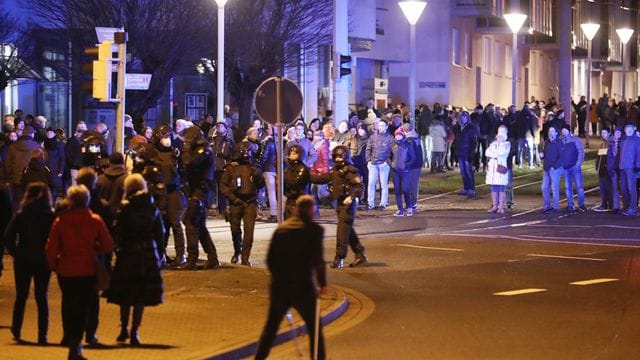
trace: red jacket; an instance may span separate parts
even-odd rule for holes
[[[113,242],[105,224],[99,215],[93,213],[87,208],[77,208],[64,213],[56,218],[50,231],[46,249],[47,260],[51,270],[64,277],[75,277],[94,276],[96,272],[96,265],[97,255],[110,252],[113,247]]]

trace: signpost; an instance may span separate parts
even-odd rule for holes
[[[283,176],[283,124],[287,124],[294,121],[299,117],[303,107],[303,97],[301,92],[297,85],[290,80],[283,77],[271,77],[263,82],[257,89],[254,98],[254,106],[258,115],[262,120],[275,126],[277,130],[276,146],[277,160],[277,171],[276,175],[277,191],[276,190],[278,211],[277,216],[278,223],[283,223],[283,212],[284,208],[282,200],[284,191]]]
[[[125,81],[125,90],[148,90],[149,86],[152,76],[152,74],[131,74],[127,73]]]

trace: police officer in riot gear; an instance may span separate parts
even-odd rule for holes
[[[342,268],[344,259],[347,254],[347,246],[350,246],[355,255],[355,261],[349,265],[352,267],[360,266],[367,263],[367,259],[365,255],[365,250],[360,241],[353,227],[357,203],[357,198],[361,196],[362,192],[362,184],[357,169],[349,162],[349,149],[344,146],[337,146],[332,152],[332,158],[335,165],[331,169],[329,173],[320,175],[311,175],[311,183],[329,184],[329,189],[332,199],[337,201],[337,205],[336,210],[338,218],[336,240],[336,255],[333,262],[329,265],[333,268]]]
[[[96,131],[85,131],[82,136],[82,145],[81,149],[82,155],[82,166],[93,168],[98,174],[102,174],[105,168],[108,167],[108,158],[109,156],[106,152],[106,144],[101,134]]]
[[[164,241],[163,245],[166,252],[169,236],[169,229],[173,230],[173,236],[176,253],[176,257],[172,263],[173,267],[186,264],[185,251],[185,239],[182,225],[184,213],[187,206],[187,201],[182,189],[180,174],[178,170],[178,163],[180,151],[173,146],[172,141],[172,131],[170,127],[164,124],[156,127],[152,141],[154,147],[157,153],[155,164],[161,173],[166,189],[166,202],[165,211],[161,211],[166,228]]]
[[[264,177],[258,168],[253,165],[252,154],[252,148],[243,142],[234,154],[233,162],[227,166],[220,182],[221,190],[230,203],[230,224],[234,249],[234,254],[231,260],[232,263],[237,263],[240,255],[241,257],[241,264],[251,266],[249,259],[253,241],[255,223],[257,212],[257,204],[256,204],[258,189],[264,186]],[[244,228],[244,237],[242,236],[241,221],[243,222]]]
[[[185,130],[184,135],[184,146],[180,156],[181,165],[184,174],[185,193],[187,197],[187,208],[184,219],[186,232],[188,257],[186,263],[177,269],[198,270],[197,262],[199,254],[198,249],[198,243],[202,244],[208,258],[205,268],[215,268],[219,266],[216,249],[205,224],[207,213],[209,196],[214,178],[215,158],[213,152],[199,127],[192,127]]]
[[[289,165],[284,171],[284,195],[286,196],[285,213],[285,219],[291,216],[296,206],[296,200],[301,196],[309,193],[309,187],[310,173],[309,169],[302,160],[304,150],[301,146],[296,144],[289,147],[287,156]]]

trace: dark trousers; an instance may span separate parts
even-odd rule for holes
[[[410,169],[409,172],[409,190],[410,200],[408,204],[407,202],[407,207],[413,206],[417,205],[417,203],[419,192],[421,170],[421,166],[420,168]]]
[[[198,244],[200,243],[207,254],[210,260],[217,260],[217,252],[210,235],[206,227],[206,203],[202,200],[195,198],[188,199],[188,206],[185,215],[185,227],[187,242],[187,248],[188,256],[190,261],[196,261],[199,256],[199,251]]]
[[[408,208],[413,205],[411,199],[410,178],[411,176],[408,170],[402,171],[393,171],[393,181],[396,200],[399,210]],[[402,200],[404,196],[404,208]]]
[[[585,129],[586,121],[586,116],[584,117],[580,116],[577,118],[578,124],[578,129],[579,137],[584,137],[586,128]]]
[[[168,193],[167,198],[167,209],[166,214],[163,218],[166,229],[165,234],[164,242],[162,245],[162,249],[158,249],[164,254],[166,254],[166,247],[168,246],[169,232],[170,228],[173,232],[174,243],[177,259],[185,255],[185,235],[182,227],[182,223],[186,206],[186,198],[183,192],[178,190]]]
[[[363,150],[362,154],[358,155],[353,158],[353,162],[354,166],[358,169],[359,174],[362,179],[362,184],[364,184],[362,192],[361,199],[367,199],[367,192],[368,190],[366,184],[368,184],[368,170],[367,163],[364,151]]]
[[[619,182],[620,174],[619,170],[609,170],[608,172],[609,178],[609,182],[611,186],[611,198],[612,202],[609,205],[611,209],[616,210],[620,210],[620,186]]]
[[[47,264],[26,264],[18,261],[14,263],[14,274],[16,290],[16,297],[13,309],[12,329],[18,336],[20,333],[24,316],[26,302],[29,294],[32,277],[34,281],[34,290],[38,313],[38,339],[46,339],[48,331],[49,316],[48,301],[48,289],[51,273]]]
[[[255,203],[251,203],[244,206],[231,205],[229,208],[230,212],[230,224],[232,236],[234,243],[234,251],[238,252],[239,249],[241,253],[241,260],[244,262],[249,261],[251,251],[253,242],[255,222],[257,213],[257,207]],[[244,232],[244,236],[242,236],[241,223],[242,222]],[[238,248],[240,238],[242,238],[242,242],[240,248]]]
[[[228,203],[227,199],[224,196],[221,191],[220,184],[221,179],[223,174],[224,174],[224,171],[217,171],[217,169],[214,173],[215,183],[216,181],[217,208],[219,213],[223,213],[223,211],[227,209]]]
[[[131,312],[131,308],[133,308],[133,312],[131,328],[135,331],[140,327],[142,319],[144,309],[144,305],[140,304],[133,305],[120,305],[120,316],[121,326],[123,329],[127,329],[129,317]]]
[[[473,173],[469,159],[460,157],[458,160],[461,175],[463,183],[463,189],[467,191],[475,191],[474,177]]]
[[[443,160],[444,156],[444,152],[440,152],[432,151],[432,155],[431,166],[432,170],[444,167]]]
[[[598,126],[597,122],[595,123],[591,123],[592,133],[594,135],[598,134],[597,133],[597,126]]]
[[[636,177],[635,173],[633,169],[621,169],[620,172],[621,187],[623,202],[625,209],[630,209],[636,211],[638,204],[638,199],[636,185]]]
[[[280,289],[272,287],[268,317],[257,347],[255,359],[266,359],[269,353],[282,319],[290,307],[294,307],[302,317],[305,323],[309,337],[311,358],[313,357],[313,351],[315,343],[315,310],[317,301],[315,291],[311,287],[307,290],[295,289],[295,290],[285,287]],[[319,324],[318,359],[325,359],[324,339],[323,338],[322,328]]]
[[[92,296],[96,291],[96,280],[95,276],[83,277],[65,277],[58,275],[58,281],[62,294],[62,320],[63,330],[69,341],[70,348],[75,348],[80,343],[86,325],[89,306]]]
[[[613,209],[612,186],[610,177],[605,175],[606,176],[599,176],[599,185],[601,202],[601,206],[604,208]]]
[[[354,222],[356,209],[354,203],[347,206],[342,204],[342,200],[339,200],[336,210],[338,218],[336,240],[336,258],[344,259],[347,255],[348,245],[355,254],[364,254],[364,248],[360,242],[353,226]]]

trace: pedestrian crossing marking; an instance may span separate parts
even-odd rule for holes
[[[574,285],[578,285],[582,286],[596,284],[602,283],[619,281],[619,279],[613,278],[601,278],[599,279],[595,279],[579,281],[572,282],[569,284]]]
[[[512,291],[498,292],[493,294],[493,295],[500,296],[510,296],[526,294],[532,293],[543,292],[547,291],[547,289],[535,288],[527,288],[529,289],[510,290]]]
[[[550,258],[567,259],[579,260],[594,261],[598,261],[602,262],[607,260],[606,259],[598,258],[579,257],[569,256],[554,255],[536,254],[527,254],[527,256],[534,257]]]
[[[392,244],[389,246],[402,247],[415,248],[431,250],[453,251],[458,252],[462,252],[465,250],[463,249],[453,248],[433,247],[422,246],[406,244]]]

